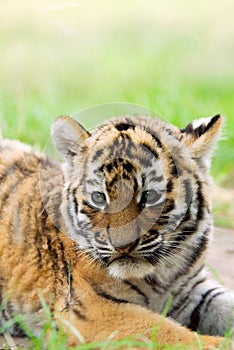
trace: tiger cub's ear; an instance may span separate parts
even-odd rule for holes
[[[58,151],[64,156],[72,156],[78,153],[79,148],[86,138],[91,135],[75,120],[67,116],[62,116],[57,118],[56,118],[51,127],[51,134],[53,142]]]
[[[213,117],[198,119],[187,125],[185,129],[181,129],[182,136],[181,139],[186,146],[189,151],[191,158],[196,160],[198,162],[199,166],[208,169],[210,165],[210,161],[221,132],[221,127],[224,119],[221,115],[217,115]]]

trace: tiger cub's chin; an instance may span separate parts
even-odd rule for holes
[[[113,261],[108,267],[108,271],[111,276],[115,278],[122,279],[138,278],[139,279],[143,278],[148,275],[152,274],[154,270],[154,267],[148,263],[143,261],[131,260],[125,259],[123,260]]]

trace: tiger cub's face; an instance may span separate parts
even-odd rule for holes
[[[57,148],[65,157],[64,173],[65,177],[64,200],[62,211],[71,237],[78,243],[79,247],[104,265],[112,276],[123,279],[132,277],[141,278],[151,273],[157,265],[164,265],[168,267],[175,262],[174,258],[180,254],[185,260],[187,252],[180,248],[179,242],[185,241],[189,236],[195,235],[209,215],[208,205],[203,192],[203,188],[210,154],[218,135],[222,117],[216,116],[189,124],[184,130],[180,130],[161,121],[139,116],[112,119],[89,134],[80,124],[68,117],[60,117],[54,123],[52,129],[52,137]]]

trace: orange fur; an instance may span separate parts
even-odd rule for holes
[[[77,328],[87,342],[103,340],[113,334],[115,340],[127,336],[143,335],[150,337],[152,328],[159,329],[156,335],[158,344],[184,344],[187,349],[199,349],[194,333],[172,321],[134,304],[119,304],[98,295],[95,291],[101,286],[112,286],[119,282],[107,274],[105,269],[93,261],[81,251],[78,251],[76,245],[67,235],[61,215],[57,215],[61,191],[60,185],[62,176],[59,165],[47,160],[27,147],[8,141],[3,141],[0,147],[0,276],[0,289],[2,298],[10,305],[9,310],[30,316],[42,314],[42,308],[39,296],[43,297],[51,309],[59,325],[62,318],[67,319],[73,326]],[[206,336],[200,336],[205,349],[209,349],[213,346],[217,347],[222,342],[222,338]],[[37,321],[29,317],[27,323],[37,334],[40,330],[40,317]],[[47,211],[55,212],[54,216],[49,216],[44,207],[41,196],[42,192],[47,195]],[[76,345],[80,341],[70,332],[69,345]],[[68,275],[70,268],[73,276],[72,291]],[[53,224],[57,219],[57,227]]]

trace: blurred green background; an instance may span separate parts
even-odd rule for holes
[[[220,143],[213,165],[212,172],[218,185],[234,188],[234,19],[234,0],[211,1],[193,0],[188,1],[182,0],[127,0],[123,1],[93,0],[67,1],[15,1],[1,0],[0,5],[0,123],[4,136],[28,142],[38,148],[43,149],[50,136],[50,124],[56,116],[64,114],[73,115],[84,109],[94,105],[116,101],[137,104],[149,108],[168,121],[182,127],[191,120],[220,113],[226,116],[224,138]],[[90,129],[103,121],[99,114],[95,116],[95,112],[83,122]]]

